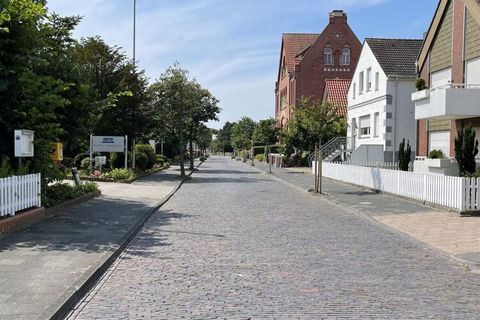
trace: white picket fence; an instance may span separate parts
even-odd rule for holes
[[[348,165],[343,164],[323,162],[322,169],[322,173],[324,177],[358,185],[378,191],[390,193],[417,200],[452,208],[461,211],[476,211],[480,210],[480,179],[476,178],[468,178],[447,176],[431,174],[424,174],[368,167]],[[314,164],[312,172],[316,169]]]
[[[397,162],[362,162],[356,163],[346,162],[342,162],[342,164],[346,164],[355,166],[370,167],[385,169],[392,170],[400,170],[399,167],[399,163]],[[412,161],[409,165],[409,170],[407,171],[413,171],[413,165]]]
[[[29,174],[31,175],[15,176],[0,178],[0,217],[9,215],[13,215],[18,211],[34,207],[41,207],[41,174]]]

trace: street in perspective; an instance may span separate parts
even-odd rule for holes
[[[480,103],[480,2],[476,0],[381,1],[299,0],[294,6],[278,1],[203,1],[87,0],[76,4],[61,0],[0,0],[0,320],[42,319],[480,319]]]

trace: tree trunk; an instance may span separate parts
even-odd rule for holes
[[[184,178],[185,176],[184,158],[184,154],[185,148],[184,144],[183,137],[181,134],[179,137],[180,153],[180,157],[179,155],[180,161],[180,166],[181,178]]]
[[[193,146],[193,142],[191,139],[189,142],[190,161],[190,170],[193,171],[194,169],[194,159]]]

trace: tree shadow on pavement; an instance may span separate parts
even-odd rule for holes
[[[64,210],[62,214],[35,224],[22,231],[7,235],[0,239],[0,261],[17,253],[21,255],[30,255],[34,257],[42,252],[50,252],[50,254],[69,252],[73,255],[77,252],[86,252],[91,253],[107,251],[118,246],[129,232],[146,216],[147,212],[153,209],[154,204],[149,205],[129,199],[100,197]],[[163,224],[177,217],[171,215],[164,218]]]

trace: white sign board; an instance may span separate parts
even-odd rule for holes
[[[34,147],[33,143],[34,139],[34,131],[28,130],[14,130],[14,153],[15,157],[34,157]]]
[[[95,158],[95,162],[96,166],[105,165],[106,165],[106,156],[96,156]]]
[[[156,141],[154,140],[149,140],[149,143],[151,147],[152,147],[155,152],[156,150]]]
[[[125,137],[121,136],[92,136],[92,152],[125,152]]]

